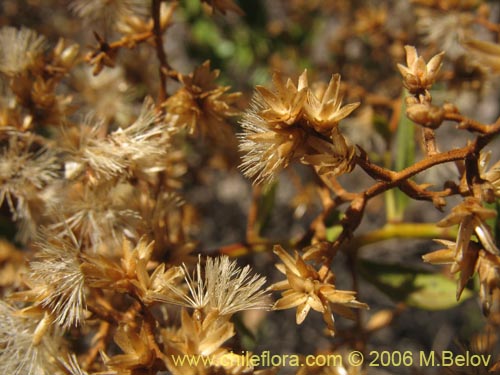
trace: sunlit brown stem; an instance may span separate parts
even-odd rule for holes
[[[500,118],[495,123],[490,125],[479,122],[473,119],[468,118],[458,113],[445,113],[444,118],[446,120],[457,122],[461,128],[471,131],[478,132],[485,135],[490,134],[498,133],[500,130]]]
[[[399,98],[393,101],[392,110],[392,114],[389,123],[389,128],[391,132],[391,133],[395,133],[397,129],[401,116],[402,105],[401,104],[401,98]]]
[[[477,17],[475,20],[476,23],[483,26],[484,27],[491,32],[500,33],[500,25],[492,22],[487,19],[488,18],[481,17]]]
[[[256,185],[252,187],[252,194],[251,203],[249,208],[247,220],[246,235],[246,241],[250,243],[256,240],[260,237],[258,231],[257,227],[258,209],[259,205],[258,203],[262,193],[262,189],[260,185]]]
[[[118,40],[111,43],[106,43],[101,37],[95,36],[98,37],[99,46],[98,49],[91,52],[85,56],[85,61],[89,62],[99,54],[103,52],[109,54],[121,48],[135,48],[136,45],[146,41],[154,36],[152,31],[148,31],[146,32],[130,35],[125,36]]]
[[[398,172],[392,171],[378,166],[370,162],[362,148],[360,155],[355,157],[355,162],[371,177],[380,181],[361,192],[356,194],[346,212],[346,216],[342,223],[344,229],[332,246],[332,254],[345,242],[351,238],[354,231],[360,224],[366,203],[370,199],[394,187],[398,187],[406,194],[414,199],[431,200],[438,208],[444,205],[443,197],[459,193],[457,189],[448,187],[441,191],[435,192],[429,191],[408,179],[419,173],[439,164],[461,160],[475,159],[482,148],[486,146],[500,129],[495,132],[489,129],[487,135],[477,137],[475,141],[462,148],[432,155]],[[343,198],[334,200],[334,204],[326,208],[312,223],[309,231],[304,237],[301,242],[305,239],[313,239],[316,234],[316,228],[319,220],[324,220],[338,204],[345,202]],[[320,271],[326,274],[334,255],[325,260]]]
[[[148,343],[155,353],[156,357],[163,360],[165,359],[165,355],[159,346],[156,340],[155,334],[156,328],[156,320],[147,306],[137,297],[136,298],[141,307],[141,311],[144,318],[143,322],[143,326],[146,336],[148,340]]]
[[[100,325],[98,330],[92,339],[92,342],[89,351],[84,358],[82,362],[82,366],[84,370],[89,370],[91,365],[92,365],[99,354],[101,350],[105,350],[110,334],[110,329],[111,325],[105,321],[101,321]]]
[[[156,50],[157,57],[159,61],[160,65],[159,70],[160,81],[160,85],[158,97],[158,104],[162,103],[167,97],[167,79],[170,68],[168,64],[164,47],[163,42],[161,26],[160,13],[160,9],[162,0],[153,0],[152,3],[153,30]]]
[[[422,130],[423,139],[425,150],[427,156],[431,156],[436,154],[438,153],[438,149],[434,130],[429,128],[423,127]]]
[[[121,322],[123,318],[121,313],[115,310],[103,296],[96,296],[91,301],[89,300],[86,307],[88,311],[92,312],[96,317],[111,324],[116,325]]]
[[[322,176],[322,180],[324,181],[326,186],[330,188],[334,193],[336,197],[335,199],[339,198],[342,202],[354,200],[356,193],[351,193],[344,189],[338,181],[335,176]],[[330,205],[338,205],[335,201],[330,201]],[[325,204],[324,207],[328,207]]]

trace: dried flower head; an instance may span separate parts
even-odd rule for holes
[[[229,117],[237,115],[239,112],[235,105],[236,100],[240,97],[240,93],[228,93],[230,86],[218,86],[215,82],[221,71],[210,69],[210,61],[205,61],[202,65],[198,67],[191,73],[187,75],[178,74],[178,79],[184,85],[177,92],[166,100],[164,104],[167,111],[166,117],[166,121],[172,124],[179,129],[183,129],[192,135],[200,135],[208,138],[214,141],[219,141],[223,144],[234,137],[230,126],[227,121]]]
[[[437,240],[435,241],[445,246],[445,248],[434,251],[423,256],[423,260],[426,262],[437,265],[442,264],[447,264],[451,265],[450,272],[454,274],[460,272],[460,276],[457,283],[457,288],[456,295],[457,301],[459,300],[465,287],[475,271],[479,253],[479,248],[473,244],[469,245],[462,254],[458,254],[455,242],[444,240]]]
[[[43,36],[39,36],[36,32],[30,29],[26,28],[17,29],[13,27],[3,27],[0,31],[0,49],[2,52],[0,55],[0,71],[8,76],[14,76],[23,73],[34,65],[38,63],[38,59],[42,56],[45,48],[46,40]]]
[[[267,279],[256,274],[252,275],[248,265],[243,268],[238,267],[236,261],[232,261],[226,256],[214,258],[207,258],[203,276],[201,269],[201,257],[198,262],[195,273],[191,276],[184,265],[185,281],[189,290],[188,294],[176,287],[172,287],[172,291],[177,295],[177,299],[166,298],[166,301],[188,307],[203,310],[207,313],[214,312],[222,316],[230,316],[239,311],[255,309],[265,309],[269,308],[267,292],[261,289]]]
[[[210,357],[213,358],[228,353],[227,349],[222,347],[223,343],[235,335],[234,325],[229,321],[227,317],[217,317],[217,313],[213,312],[201,320],[195,312],[191,317],[186,310],[182,308],[181,317],[181,325],[179,329],[173,330],[163,330],[164,339],[167,344],[166,367],[175,375],[194,375],[206,372],[211,367],[202,359]],[[179,359],[179,355],[185,355],[200,356],[202,360],[197,363],[184,363],[180,364],[175,360],[174,355]]]
[[[61,192],[60,201],[50,209],[60,219],[50,226],[53,230],[64,233],[68,228],[74,232],[79,241],[86,245],[96,248],[102,244],[119,244],[124,233],[130,238],[137,238],[141,225],[141,217],[134,206],[138,198],[134,193],[133,187],[129,183],[121,182],[112,183],[108,182],[95,186],[87,186],[77,183]]]
[[[272,79],[275,88],[274,92],[262,86],[256,86],[256,90],[260,95],[260,101],[262,104],[262,108],[259,112],[259,116],[271,126],[280,129],[294,124],[302,113],[308,91],[307,72],[305,69],[298,80],[298,86],[296,86],[290,78],[285,81],[283,76],[278,73],[274,73]]]
[[[70,8],[77,16],[91,22],[103,21],[109,24],[114,24],[127,18],[136,15],[144,16],[148,14],[149,9],[147,1],[141,0],[72,0],[70,4]]]
[[[125,128],[119,128],[106,136],[102,137],[102,128],[106,125],[100,121],[87,132],[82,131],[81,138],[79,144],[69,150],[73,157],[66,162],[66,175],[70,178],[77,177],[85,171],[89,175],[102,181],[119,176],[134,174],[146,174],[160,171],[165,168],[164,159],[169,142],[169,134],[166,123],[160,120],[160,117],[154,108],[154,104],[151,98],[146,98],[143,104],[140,115],[131,125]]]
[[[1,374],[20,375],[43,375],[51,373],[57,373],[57,360],[55,356],[61,348],[61,338],[59,335],[46,333],[41,337],[37,338],[37,331],[39,331],[42,323],[46,329],[45,320],[39,321],[32,316],[26,316],[20,311],[0,300],[0,370]]]
[[[346,140],[337,127],[333,127],[330,134],[331,142],[328,142],[318,137],[308,137],[306,144],[308,148],[308,153],[301,157],[301,162],[312,166],[316,169],[319,175],[330,174],[337,176],[351,172],[354,167],[353,159],[355,155],[355,148],[348,144]]]
[[[135,368],[144,367],[146,368],[151,366],[156,358],[154,351],[150,346],[146,330],[142,324],[140,331],[136,332],[133,328],[126,325],[122,325],[118,329],[114,337],[115,342],[124,353],[115,355],[110,358],[105,357],[104,362],[107,367],[121,374],[124,373],[130,373]]]
[[[456,273],[460,272],[460,276],[458,280],[456,297],[458,301],[462,293],[471,277],[477,272],[479,278],[480,288],[480,292],[479,296],[482,303],[483,313],[488,315],[493,304],[494,292],[500,290],[500,256],[492,254],[490,252],[483,249],[475,242],[471,242],[463,253],[459,254],[455,242],[443,240],[435,240],[447,247],[434,251],[423,256],[424,261],[434,264],[451,264],[451,273]]]
[[[299,159],[302,163],[314,166],[320,174],[340,175],[351,171],[353,167],[354,148],[350,146],[339,130],[339,121],[349,115],[360,103],[354,103],[341,107],[340,84],[340,75],[334,75],[326,89],[322,91],[309,89],[306,70],[300,75],[297,87],[290,79],[285,82],[282,76],[276,73],[273,77],[275,88],[274,92],[258,85],[250,107],[245,113],[241,122],[243,133],[239,134],[240,144],[239,148],[243,153],[241,168],[246,176],[254,179],[254,183],[267,183],[273,180],[279,172],[288,166],[291,161]]]
[[[84,280],[84,275],[80,267],[80,247],[74,236],[69,232],[69,238],[61,238],[46,230],[39,235],[38,242],[38,249],[35,260],[30,263],[31,272],[29,276],[29,282],[33,286],[32,290],[19,294],[24,294],[36,304],[50,311],[53,317],[53,321],[65,329],[83,323],[86,304],[86,300]]]
[[[30,133],[23,133],[7,128],[1,128],[0,133],[0,204],[6,201],[15,221],[19,221],[22,229],[19,233],[19,238],[24,241],[36,234],[36,227],[41,221],[39,213],[44,211],[53,200],[53,186],[59,177],[60,164],[55,155],[44,146],[36,136]]]
[[[494,255],[500,255],[500,251],[495,244],[492,235],[491,230],[486,222],[486,220],[496,217],[497,214],[495,210],[484,208],[480,200],[474,197],[467,197],[462,203],[453,208],[452,212],[446,217],[436,224],[443,227],[459,224],[459,229],[456,242],[457,259],[461,259],[469,244],[472,235],[475,234],[479,240],[482,247],[487,251]]]
[[[444,51],[449,59],[456,59],[464,54],[465,50],[462,45],[461,41],[469,34],[474,18],[473,13],[461,11],[456,9],[452,9],[444,11],[427,8],[420,8],[416,10],[417,20],[416,24],[418,32],[423,35],[423,40],[429,45],[435,45],[440,50]]]
[[[307,264],[299,254],[295,251],[295,257],[290,256],[283,248],[278,245],[274,249],[275,255],[276,253],[283,263],[276,266],[280,272],[286,275],[286,280],[274,284],[268,289],[275,290],[283,290],[282,297],[274,304],[273,309],[277,310],[286,309],[297,307],[296,316],[296,323],[301,324],[307,316],[311,308],[316,311],[322,313],[325,322],[331,334],[335,334],[334,320],[333,313],[337,313],[342,316],[352,319],[356,316],[351,310],[353,308],[368,308],[367,305],[356,300],[356,292],[352,291],[344,291],[336,289],[334,284],[335,278],[333,273],[329,272],[323,280],[319,274],[311,265]]]
[[[163,263],[158,265],[151,273],[149,272],[151,259],[154,246],[154,242],[147,242],[145,238],[141,238],[133,249],[129,241],[123,239],[122,247],[123,255],[121,261],[121,268],[126,276],[126,278],[130,278],[130,282],[134,288],[134,294],[138,296],[145,304],[150,304],[156,301],[164,301],[165,295],[169,295],[172,287],[178,284],[178,282],[183,275],[182,269],[176,266],[172,267],[168,267]]]
[[[337,127],[340,120],[344,119],[360,105],[360,103],[351,103],[342,107],[342,97],[340,94],[340,74],[334,74],[325,90],[308,90],[307,102],[305,106],[305,115],[314,129],[320,133],[330,136],[333,129]]]
[[[242,160],[240,167],[246,176],[253,179],[256,184],[267,183],[276,178],[277,174],[288,166],[291,161],[304,155],[305,151],[303,147],[305,136],[304,132],[300,129],[292,128],[284,130],[271,128],[268,124],[259,114],[262,107],[260,96],[258,93],[254,98],[250,109],[244,114],[241,122],[244,132],[238,135],[240,140],[239,149],[243,153]]]
[[[451,264],[451,273],[460,273],[457,288],[457,300],[459,299],[468,281],[474,273],[478,271],[481,287],[480,297],[483,302],[483,309],[487,314],[491,305],[492,292],[500,286],[499,276],[500,252],[495,243],[490,229],[486,220],[496,217],[496,211],[483,207],[479,199],[472,197],[467,197],[462,203],[454,208],[451,214],[439,222],[437,226],[450,226],[459,223],[459,228],[456,242],[437,240],[447,247],[424,255],[424,261],[435,264]],[[474,233],[480,242],[471,240]]]
[[[494,193],[495,197],[500,197],[500,161],[497,161],[491,168],[487,169],[488,164],[491,157],[491,153],[481,153],[480,155],[479,170],[480,168],[481,177],[489,183],[490,183]]]
[[[444,57],[444,51],[436,55],[426,64],[423,58],[418,56],[416,48],[413,46],[405,46],[407,67],[401,64],[398,64],[398,68],[403,76],[403,83],[410,93],[415,94],[429,89],[435,81],[438,73],[442,65],[442,61]]]
[[[500,45],[496,43],[487,42],[471,38],[467,38],[463,42],[467,49],[471,52],[472,56],[476,59],[483,65],[489,68],[495,73],[500,72]]]

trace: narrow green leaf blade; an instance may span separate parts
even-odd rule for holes
[[[378,263],[366,260],[361,260],[358,264],[360,273],[363,277],[396,302],[403,302],[410,306],[426,310],[442,310],[451,308],[471,297],[473,293],[467,289],[464,290],[459,301],[455,299],[457,285],[455,281],[450,279],[443,274],[427,272],[419,269],[393,264]]]

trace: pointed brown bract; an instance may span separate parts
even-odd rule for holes
[[[303,108],[307,95],[307,73],[305,70],[299,78],[298,86],[295,86],[291,79],[284,80],[284,77],[278,73],[274,73],[272,79],[275,88],[274,92],[262,86],[256,86],[256,90],[260,95],[264,104],[263,109],[259,111],[259,115],[270,125],[279,129],[294,124],[302,113]]]
[[[450,272],[454,274],[461,272],[457,282],[456,300],[459,300],[464,289],[475,271],[480,249],[474,244],[468,244],[464,252],[459,254],[456,249],[456,245],[453,241],[439,240],[435,240],[447,247],[427,254],[422,257],[425,262],[436,264],[451,264]]]
[[[307,102],[305,106],[306,117],[309,121],[314,129],[320,133],[330,136],[333,129],[337,127],[340,121],[346,117],[358,107],[361,103],[354,103],[348,104],[342,107],[342,97],[340,93],[340,74],[334,74],[331,79],[326,89],[322,92],[315,92],[315,90],[309,90],[308,93]]]

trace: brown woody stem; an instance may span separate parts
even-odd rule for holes
[[[159,70],[160,81],[160,85],[158,97],[158,104],[162,103],[167,97],[167,79],[170,68],[167,62],[166,54],[164,49],[161,26],[160,22],[160,8],[162,0],[153,0],[152,3],[153,31],[156,50],[157,57],[159,61],[160,65]]]

